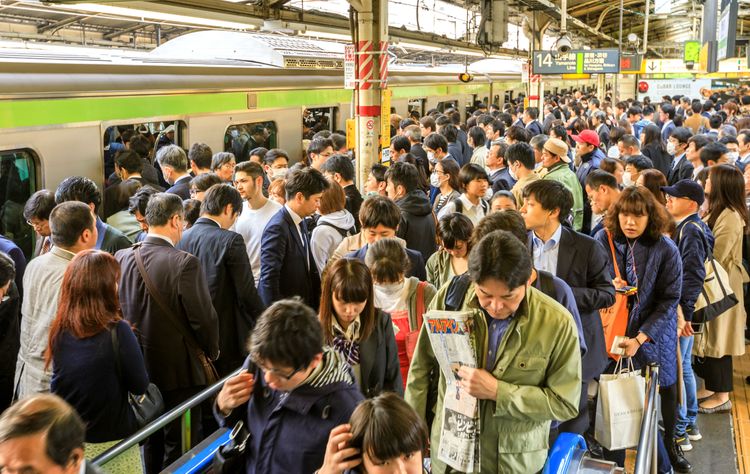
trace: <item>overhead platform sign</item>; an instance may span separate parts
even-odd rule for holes
[[[571,74],[597,74],[616,73],[620,72],[620,61],[618,49],[595,49],[593,50],[574,50],[565,54],[554,51],[537,51],[533,53],[532,65],[534,74],[548,75]]]

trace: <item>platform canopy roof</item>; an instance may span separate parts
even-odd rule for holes
[[[357,0],[91,0],[0,0],[0,40],[14,40],[150,50],[171,39],[189,32],[210,29],[271,32],[282,35],[302,35],[341,41],[350,39],[349,2]],[[482,0],[389,0],[389,29],[394,59],[405,62],[453,63],[487,55],[522,57],[528,55],[530,31],[544,29],[546,39],[542,45],[549,48],[560,30],[560,0],[508,0],[508,39],[502,46],[489,51],[478,47],[475,40],[481,14]],[[620,36],[620,3],[616,0],[567,0],[568,32],[572,35],[574,46],[583,48],[617,47]],[[654,15],[654,3],[670,0],[653,0],[648,35],[649,55],[678,57],[684,40],[701,38],[702,0],[671,0],[669,14]],[[624,49],[635,49],[639,45],[625,41],[632,32],[642,41],[646,0],[622,0],[622,36]],[[750,26],[750,0],[741,0],[737,34],[741,37]]]

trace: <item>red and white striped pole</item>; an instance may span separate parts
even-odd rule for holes
[[[356,144],[357,184],[362,190],[372,164],[380,163],[381,123],[381,94],[386,85],[388,59],[387,55],[388,41],[388,25],[387,0],[359,0],[350,2],[358,12],[357,31],[355,41],[357,64],[356,75],[355,106],[357,139]]]

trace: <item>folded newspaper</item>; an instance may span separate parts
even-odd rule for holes
[[[437,453],[431,454],[452,468],[465,473],[480,472],[480,464],[479,441],[480,431],[477,399],[466,392],[459,384],[458,370],[461,366],[478,367],[470,336],[473,321],[471,312],[437,311],[433,310],[426,313],[424,320],[427,325],[431,346],[447,383],[443,407],[440,445]]]

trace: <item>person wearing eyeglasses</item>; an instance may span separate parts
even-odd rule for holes
[[[32,258],[45,254],[51,249],[51,233],[49,225],[49,217],[56,204],[53,192],[46,189],[43,189],[34,193],[25,203],[23,214],[27,224],[33,228],[37,235],[36,244]]]
[[[347,422],[363,397],[346,358],[334,349],[323,345],[323,332],[315,312],[298,299],[287,299],[276,302],[260,316],[248,344],[249,355],[240,373],[227,381],[217,396],[214,408],[214,415],[221,426],[230,428],[242,421],[250,433],[250,441],[245,452],[245,472],[249,474],[279,472],[309,472],[323,464],[329,434],[334,427]]]
[[[236,163],[236,159],[233,153],[221,152],[213,155],[211,166],[211,170],[224,182],[231,183]]]

